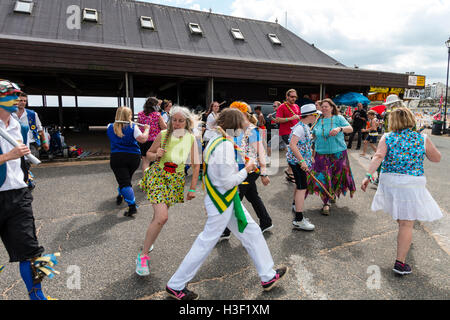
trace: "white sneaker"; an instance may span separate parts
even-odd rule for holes
[[[143,256],[140,254],[139,254],[136,260],[136,273],[140,276],[147,276],[150,274],[149,267],[149,262],[150,258],[147,256]]]
[[[295,220],[292,222],[293,224],[296,228],[308,231],[311,231],[315,229],[315,226],[312,224],[310,222],[307,218],[303,218],[302,221],[295,221]]]

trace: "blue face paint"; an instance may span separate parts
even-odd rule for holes
[[[16,112],[18,109],[18,107],[14,104],[18,103],[15,101],[18,100],[18,96],[14,94],[15,95],[10,95],[2,97],[0,97],[0,107],[7,111],[7,112],[12,113]]]

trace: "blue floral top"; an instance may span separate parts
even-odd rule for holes
[[[310,169],[312,165],[312,139],[311,132],[308,126],[304,124],[301,120],[297,125],[293,127],[289,140],[290,143],[293,134],[299,138],[297,145],[301,155]],[[286,155],[287,159],[287,162],[293,165],[297,164],[299,161],[295,156],[290,147],[288,145],[288,151]]]
[[[382,164],[382,173],[393,173],[417,176],[424,176],[424,171],[423,164],[425,156],[425,137],[419,133],[411,130],[412,129],[406,129],[399,132],[392,132],[385,135],[386,143],[388,150],[385,158]]]

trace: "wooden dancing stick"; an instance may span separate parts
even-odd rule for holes
[[[17,147],[19,146],[19,144],[7,131],[2,128],[0,128],[0,136],[6,140],[8,140],[6,141],[12,145],[12,146]],[[41,161],[30,153],[24,156],[33,164],[38,165],[42,162]]]
[[[310,130],[312,131],[315,127],[317,124],[319,120],[322,116],[323,115],[319,115],[316,120],[312,126]]]
[[[140,124],[140,123],[124,121],[116,120],[115,123],[126,124],[134,124],[138,126],[144,127],[146,125],[144,124]]]
[[[240,147],[234,142],[232,138],[228,136],[224,130],[219,126],[217,126],[216,129],[221,133],[223,137],[227,138],[229,141],[233,143],[234,147],[234,148],[241,156],[244,160],[246,164],[247,163],[251,160],[250,159]],[[256,167],[255,173],[259,173],[261,171],[257,168]]]
[[[330,199],[334,200],[335,198],[335,196],[330,194],[329,192],[321,182],[313,175],[311,171],[307,171],[307,175],[308,174],[312,177],[314,181],[318,183],[319,185],[329,197]]]

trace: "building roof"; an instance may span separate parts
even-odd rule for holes
[[[15,38],[19,40],[28,40],[88,46],[124,49],[202,57],[222,58],[236,60],[331,67],[346,67],[277,23],[247,19],[211,13],[130,0],[33,0],[34,6],[31,14],[13,12],[17,0],[0,0],[0,37]],[[73,13],[69,8],[74,5],[78,6],[82,12],[84,8],[97,9],[99,18],[98,22],[81,21],[80,29],[71,29],[67,26],[74,22]],[[151,16],[156,30],[143,29],[140,24],[140,16]],[[197,23],[203,31],[202,35],[191,34],[188,23]],[[231,28],[239,29],[244,36],[244,40],[233,39]],[[267,34],[276,34],[282,45],[273,44]]]

